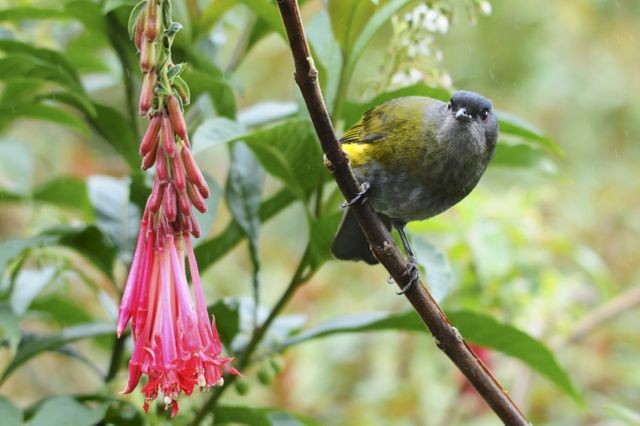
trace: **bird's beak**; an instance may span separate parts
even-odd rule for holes
[[[454,117],[459,121],[466,122],[470,122],[472,117],[469,115],[465,107],[461,107],[455,112]]]

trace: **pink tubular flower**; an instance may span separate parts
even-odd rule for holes
[[[122,336],[130,320],[134,346],[129,366],[129,378],[123,393],[130,393],[136,388],[143,375],[147,375],[148,381],[141,389],[145,396],[144,410],[148,410],[149,402],[161,396],[166,407],[172,406],[171,416],[178,413],[178,397],[183,393],[190,395],[195,386],[205,389],[223,384],[224,371],[234,374],[240,373],[229,365],[231,359],[221,357],[222,348],[214,321],[210,323],[190,235],[198,237],[200,232],[197,222],[191,211],[192,204],[202,212],[206,211],[205,199],[209,196],[209,188],[191,154],[181,103],[174,95],[167,96],[156,90],[157,80],[169,81],[166,75],[158,74],[167,71],[153,62],[157,58],[145,54],[145,46],[154,47],[163,21],[157,17],[163,4],[153,0],[147,4],[147,11],[138,18],[134,40],[137,44],[138,29],[145,28],[145,34],[141,36],[141,67],[145,75],[140,98],[140,114],[149,117],[150,121],[140,146],[140,153],[143,157],[142,166],[145,170],[155,165],[156,173],[154,185],[145,207],[135,253],[122,298],[117,323],[117,335]],[[187,281],[185,258],[193,284],[193,296]]]
[[[145,412],[148,408],[149,402],[161,395],[165,404],[172,405],[172,417],[178,412],[177,400],[181,392],[190,395],[196,385],[203,389],[222,384],[223,368],[234,374],[239,374],[233,367],[228,366],[231,358],[220,358],[222,349],[215,325],[209,322],[198,270],[189,235],[159,234],[148,226],[148,214],[144,216],[141,226],[136,252],[120,307],[117,329],[119,337],[123,333],[130,319],[134,343],[134,347],[129,367],[129,380],[123,393],[129,393],[134,390],[143,374],[147,375],[149,380],[142,390],[145,395]],[[195,297],[195,306],[186,279],[184,255],[186,251]]]

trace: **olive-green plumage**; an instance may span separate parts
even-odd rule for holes
[[[341,139],[342,149],[349,155],[350,163],[359,182],[368,184],[367,200],[390,228],[392,223],[400,227],[409,221],[426,219],[442,212],[460,201],[475,187],[493,155],[498,133],[498,124],[490,101],[474,92],[460,91],[455,94],[448,103],[424,97],[403,97],[388,101],[366,112],[359,122],[350,128]],[[348,260],[363,260],[369,263],[377,263],[353,215],[348,211],[331,247],[336,258]]]

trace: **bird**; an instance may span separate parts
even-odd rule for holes
[[[342,204],[347,209],[332,243],[331,250],[335,258],[343,260],[361,260],[369,264],[379,263],[349,206],[367,201],[389,230],[393,227],[398,231],[411,269],[417,273],[416,259],[405,232],[407,222],[427,219],[442,213],[459,202],[471,192],[480,180],[494,154],[499,131],[498,121],[490,100],[474,92],[461,90],[454,93],[448,102],[420,96],[407,96],[390,100],[368,110],[359,121],[346,131],[340,140],[341,148],[345,152],[361,190],[355,198]],[[413,283],[412,279],[400,293],[407,291]]]

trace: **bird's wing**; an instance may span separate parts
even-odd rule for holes
[[[366,112],[361,119],[348,130],[345,133],[339,142],[343,144],[356,143],[371,143],[382,139],[386,136],[386,132],[383,126],[387,121],[380,116],[386,114],[378,107],[374,107]]]

